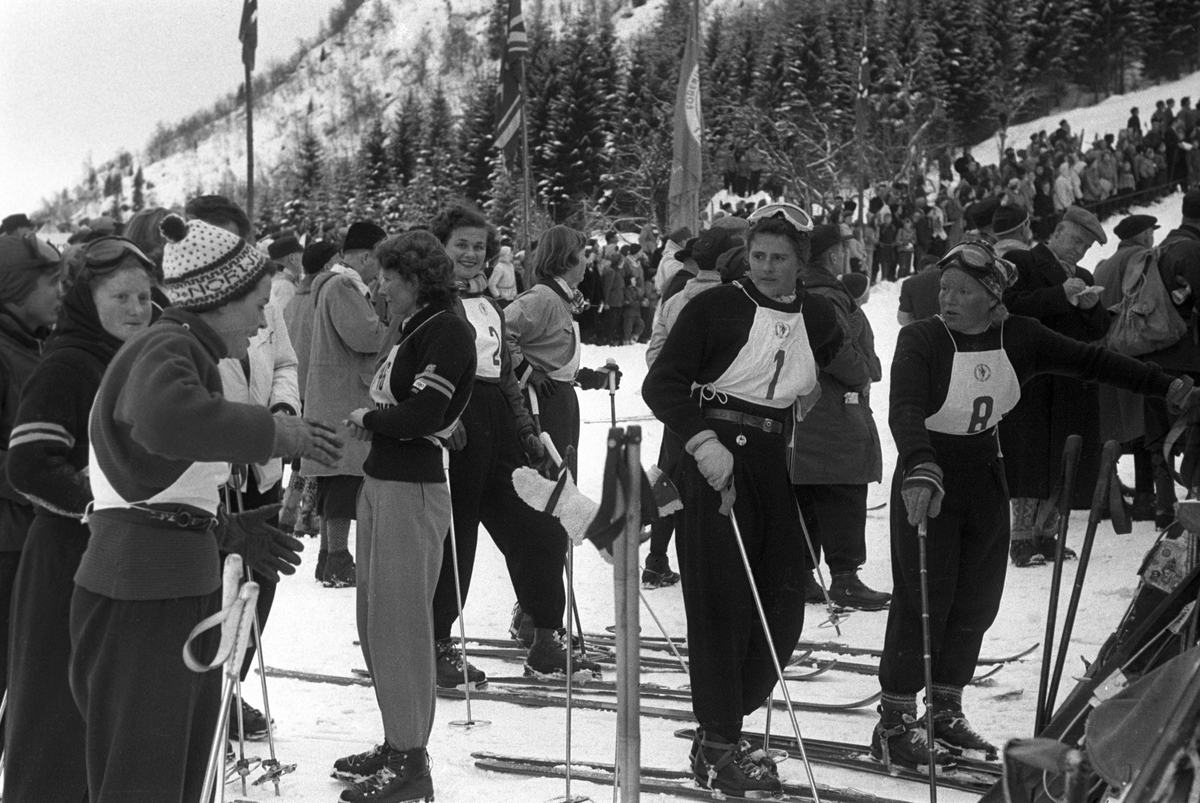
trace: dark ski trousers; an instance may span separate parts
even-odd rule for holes
[[[524,464],[513,415],[503,391],[495,384],[476,381],[470,402],[460,418],[468,433],[464,449],[450,452],[449,473],[455,539],[457,543],[460,580],[464,606],[471,580],[481,522],[504,556],[519,605],[540,627],[561,628],[566,597],[562,581],[567,541],[565,530],[554,516],[530,508],[517,494],[512,483],[512,471]],[[433,604],[434,639],[447,639],[458,616],[451,538],[447,537]]]
[[[43,513],[36,516],[28,535],[16,577],[9,629],[9,698],[5,716],[6,748],[3,799],[12,803],[40,803],[44,801],[87,801],[85,724],[71,692],[68,669],[71,652],[70,613],[75,575],[90,535],[88,527],[74,519]]]
[[[74,698],[87,724],[86,742],[88,783],[91,803],[193,803],[198,800],[219,714],[222,672],[192,673],[181,660],[181,652],[191,628],[221,607],[221,589],[205,596],[143,601],[115,600],[76,586],[72,600],[70,625],[72,646],[70,681]],[[193,652],[201,662],[213,659],[219,642],[220,628],[210,629],[193,643]]]
[[[855,572],[866,562],[865,526],[868,485],[794,485],[795,496],[818,558],[823,554],[830,573]]]
[[[0,697],[7,691],[9,658],[11,605],[14,595],[16,578],[22,554],[19,550],[0,552]],[[1,750],[4,744],[0,744]]]
[[[673,475],[684,451],[684,442],[674,433],[664,426],[658,461],[658,468],[669,476]],[[675,514],[657,518],[651,523],[649,553],[655,555],[666,556],[669,544],[675,529]]]
[[[927,520],[927,558],[933,683],[960,687],[972,680],[984,635],[994,621],[999,608],[1007,567],[1010,529],[1009,500],[1003,462],[998,453],[992,434],[977,436],[934,436],[933,441],[944,474],[945,496],[939,516]],[[909,525],[900,490],[904,470],[899,465],[893,479],[890,505],[893,588],[880,667],[880,685],[884,693],[913,694],[924,688],[923,649],[918,529]],[[960,444],[955,452],[953,440],[974,442],[975,454]]]
[[[246,511],[281,502],[282,496],[281,481],[265,491],[259,490],[255,476],[251,467],[246,489],[241,495],[241,501]],[[251,570],[252,580],[260,585],[256,608],[260,633],[264,632],[277,590],[277,582]],[[250,668],[256,661],[257,640],[252,635],[241,667],[240,678],[244,684],[247,680]],[[227,490],[230,510],[240,512],[237,492]],[[268,524],[279,527],[279,517],[277,515],[268,520]],[[221,557],[223,566],[225,553]]]
[[[693,711],[700,726],[736,743],[740,737],[743,718],[760,708],[778,682],[729,516],[719,513],[720,496],[700,474],[695,458],[684,454],[674,475],[684,508],[676,516],[678,531],[677,545],[687,621]],[[745,429],[746,444],[740,447],[734,440],[740,431],[736,422],[706,421],[734,456],[735,514],[781,665],[785,666],[801,634],[805,607],[803,597],[804,549],[785,459],[785,443],[783,435]]]
[[[580,416],[578,399],[574,386],[568,382],[557,382],[555,394],[547,397],[539,396],[538,403],[540,411],[539,416],[541,429],[548,434],[561,455],[566,459],[568,446],[575,452],[573,457],[567,460],[574,478],[578,481],[578,448],[580,436]]]

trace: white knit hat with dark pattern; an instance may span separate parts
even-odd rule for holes
[[[269,258],[237,235],[199,220],[184,221],[179,215],[167,215],[160,224],[160,230],[166,240],[163,258],[164,288],[173,305],[194,312],[202,312],[214,309],[244,296],[273,268]]]

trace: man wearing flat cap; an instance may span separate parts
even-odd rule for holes
[[[1188,326],[1187,332],[1175,344],[1141,356],[1143,360],[1160,365],[1165,371],[1186,374],[1194,379],[1200,378],[1200,347],[1197,343],[1197,315],[1200,310],[1197,294],[1200,290],[1200,189],[1185,194],[1182,205],[1182,220],[1179,227],[1169,232],[1160,245],[1159,270],[1165,287],[1171,294],[1177,310]],[[1175,491],[1160,450],[1153,455],[1156,493],[1156,522],[1170,523],[1174,518]],[[1169,415],[1165,405],[1145,404],[1146,443],[1161,443],[1175,419]]]
[[[1083,439],[1072,507],[1088,509],[1099,472],[1100,438],[1098,395],[1096,385],[1067,377],[1045,375],[1036,377],[1023,386],[1021,400],[999,428],[1013,512],[1011,555],[1016,566],[1040,565],[1054,556],[1056,526],[1052,496],[1058,480],[1064,444],[1070,434],[1079,434]],[[1078,341],[1093,342],[1107,335],[1110,314],[1103,305],[1091,274],[1077,264],[1094,243],[1104,244],[1108,238],[1095,215],[1077,205],[1068,208],[1046,244],[1037,244],[1027,251],[1009,251],[1006,258],[1013,262],[1019,275],[1015,284],[1004,293],[1003,302],[1011,314],[1033,317],[1052,330]]]

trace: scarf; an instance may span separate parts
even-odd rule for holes
[[[93,355],[105,363],[109,362],[122,345],[123,341],[105,330],[100,322],[91,287],[83,282],[76,282],[65,296],[55,330],[46,343],[44,356],[63,348],[78,348]]]

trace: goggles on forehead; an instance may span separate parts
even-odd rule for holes
[[[813,222],[809,214],[798,206],[787,203],[775,203],[758,208],[749,215],[747,219],[752,226],[764,219],[779,218],[784,220],[794,227],[798,232],[809,233],[813,230]]]
[[[997,263],[997,258],[992,250],[984,245],[976,242],[967,242],[958,245],[948,251],[938,262],[938,268],[942,270],[951,267],[964,267],[971,271],[980,272],[987,272]]]
[[[117,236],[105,236],[88,243],[84,249],[82,265],[94,272],[101,273],[115,268],[123,262],[126,256],[131,256],[149,270],[155,270],[156,264],[131,240]]]

